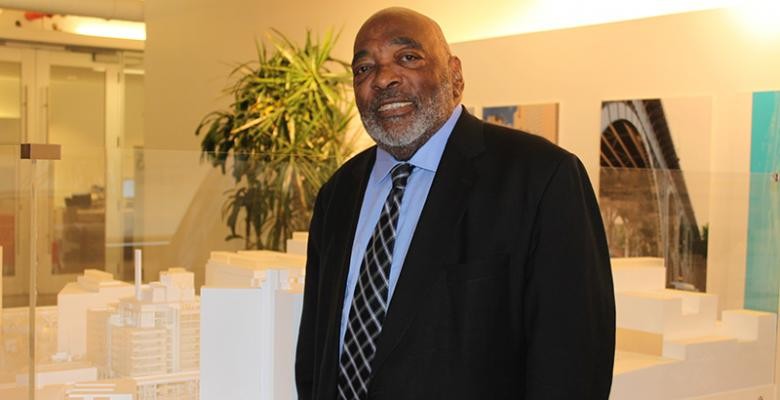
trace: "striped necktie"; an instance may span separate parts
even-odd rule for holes
[[[379,219],[367,246],[361,265],[358,279],[349,313],[341,357],[338,387],[339,400],[360,400],[366,397],[372,370],[372,362],[376,349],[376,341],[381,331],[388,306],[389,275],[396,233],[396,227],[401,203],[407,180],[411,173],[413,166],[407,163],[402,163],[395,166],[391,172],[393,186],[382,209]]]

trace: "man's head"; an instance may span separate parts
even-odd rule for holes
[[[352,64],[355,98],[363,122],[370,136],[384,149],[400,160],[408,159],[446,122],[454,108],[460,101],[464,85],[459,58],[451,55],[440,27],[430,18],[411,10],[400,8],[390,8],[377,12],[365,22],[356,36]]]

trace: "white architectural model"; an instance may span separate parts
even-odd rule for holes
[[[240,251],[236,253],[228,252],[212,252],[209,260],[206,265],[205,287],[236,288],[262,287],[267,278],[267,271],[280,274],[279,281],[283,288],[287,288],[291,285],[303,285],[303,271],[305,267],[306,257],[302,255],[261,250],[259,251]]]
[[[290,254],[303,255],[304,257],[307,253],[308,232],[294,232],[291,239],[288,239],[286,243],[286,252]]]
[[[63,389],[63,400],[134,400],[134,395],[136,391],[136,385],[134,381],[130,379],[120,379],[118,380],[105,380],[94,382],[82,382],[66,385]]]
[[[60,384],[68,382],[89,381],[93,381],[97,379],[97,369],[87,362],[72,362],[68,362],[38,365],[36,366],[35,383],[37,388],[55,384]],[[28,386],[29,374],[25,371],[17,375],[16,380],[17,386]]]
[[[179,268],[173,268],[160,274],[160,281],[144,285],[137,281],[136,287],[113,280],[110,274],[99,271],[87,271],[76,283],[66,286],[58,297],[62,301],[54,315],[59,317],[61,326],[64,318],[80,319],[82,326],[71,322],[71,329],[83,332],[86,345],[83,357],[64,352],[57,353],[54,362],[39,361],[36,376],[36,400],[74,399],[193,400],[198,399],[199,377],[199,346],[200,316],[199,301],[194,292],[194,274]],[[27,375],[21,367],[14,385],[0,385],[0,399],[4,400],[26,395]],[[123,290],[125,296],[113,302],[106,301],[106,297],[117,295],[113,289]],[[125,388],[127,381],[132,382],[132,391]],[[53,330],[62,335],[62,328]]]
[[[40,359],[36,373],[36,400],[104,399],[117,400],[223,400],[283,400],[296,398],[294,383],[294,356],[303,294],[306,235],[295,235],[288,243],[289,254],[267,251],[213,252],[206,266],[206,283],[199,299],[195,294],[193,273],[177,268],[162,272],[159,282],[132,285],[114,280],[107,272],[89,270],[59,293],[57,307],[38,307],[36,335]],[[662,259],[613,259],[613,271],[617,308],[617,350],[611,400],[696,399],[700,400],[775,399],[773,379],[776,336],[776,314],[740,310],[724,311],[718,322],[717,295],[665,289],[665,272]],[[26,308],[5,310],[1,327],[0,396],[2,400],[26,399]],[[140,263],[135,272],[140,277]]]
[[[136,382],[131,379],[120,379],[118,380],[84,381],[75,383],[47,385],[35,391],[35,400],[136,400]],[[4,390],[0,387],[0,398],[3,400],[29,400],[27,388],[20,386],[12,389]]]
[[[133,286],[127,283],[113,279],[113,275],[103,271],[89,269],[84,271],[84,275],[77,278],[77,282],[67,284],[59,293],[57,297],[58,321],[58,351],[76,357],[81,357],[86,354],[87,340],[86,324],[87,318],[87,312],[88,308],[103,307],[116,302],[121,298],[133,295]]]
[[[294,354],[302,305],[304,256],[266,251],[237,252],[213,252],[206,268],[206,284],[201,291],[202,312],[201,345],[201,400],[231,399],[235,400],[252,399],[284,400],[297,398],[294,383]]]
[[[87,358],[97,366],[101,378],[134,378],[138,385],[138,399],[157,399],[165,393],[174,394],[164,398],[184,400],[197,398],[198,379],[200,314],[199,300],[194,293],[194,274],[179,268],[174,268],[160,273],[160,280],[138,288],[132,296],[120,299],[118,304],[104,307],[92,308],[88,311],[87,326],[88,343]]]
[[[23,373],[27,375],[29,360],[29,309],[25,307],[17,307],[13,308],[6,308],[1,316],[3,321],[0,325],[0,388],[5,384],[16,386],[17,375]],[[41,306],[36,309],[36,356],[42,366],[46,364],[52,355],[57,352],[57,309],[53,306]],[[0,391],[0,399],[6,400],[1,390]]]
[[[111,274],[96,270],[88,270],[73,283],[66,285],[58,295],[58,307],[39,307],[36,311],[38,319],[36,338],[39,359],[36,365],[36,400],[89,399],[143,400],[147,399],[194,400],[198,398],[199,378],[200,304],[194,290],[194,275],[182,269],[174,268],[161,273],[160,280],[143,286],[138,278],[135,286],[115,280]],[[0,399],[27,398],[27,366],[26,351],[28,338],[25,307],[6,313],[11,322],[3,325],[0,391]],[[135,274],[140,278],[140,261]],[[133,389],[127,390],[127,382],[131,382]],[[50,314],[51,318],[40,320]]]
[[[773,379],[776,333],[776,314],[741,310],[723,311],[721,322],[717,320],[717,295],[665,289],[665,269],[661,258],[612,259],[617,311],[617,350],[611,400],[699,399],[704,400],[749,399],[775,399]]]

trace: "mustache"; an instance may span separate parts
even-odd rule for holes
[[[370,110],[374,111],[378,110],[379,107],[388,102],[396,101],[412,102],[415,106],[419,106],[419,99],[417,96],[413,96],[405,95],[395,88],[388,88],[390,89],[385,89],[377,94],[370,102]]]

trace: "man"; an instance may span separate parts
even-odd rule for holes
[[[378,144],[348,161],[320,190],[310,229],[304,302],[296,361],[297,386],[300,399],[607,399],[611,382],[614,347],[614,299],[606,240],[598,208],[584,168],[575,156],[540,138],[502,127],[486,124],[465,112],[460,104],[464,84],[459,58],[452,56],[440,28],[433,20],[408,9],[392,8],[378,12],[367,20],[355,38],[353,66],[355,99],[366,130]]]

